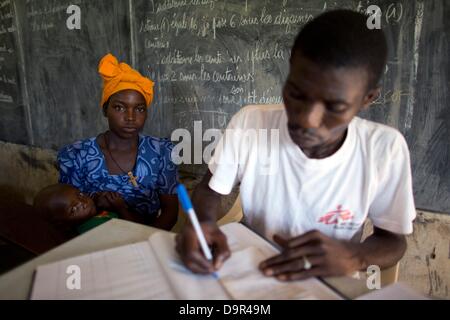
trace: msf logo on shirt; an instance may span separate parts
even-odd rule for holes
[[[334,225],[336,229],[338,227],[342,227],[346,228],[351,227],[351,223],[353,219],[354,215],[350,210],[345,209],[344,210],[342,205],[338,205],[336,210],[331,211],[327,213],[323,216],[319,218],[318,222],[321,223],[328,225]]]

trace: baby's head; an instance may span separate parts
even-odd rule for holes
[[[73,225],[78,224],[96,215],[96,208],[92,199],[71,185],[63,184],[55,184],[45,188],[38,193],[34,200],[34,207],[49,220],[55,223],[60,223]]]

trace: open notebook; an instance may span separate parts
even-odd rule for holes
[[[210,275],[195,275],[184,267],[174,249],[174,234],[161,231],[154,234],[146,241],[84,255],[37,267],[31,295],[31,299],[191,299],[206,299],[340,299],[342,298],[316,278],[293,283],[285,283],[263,276],[258,269],[259,262],[276,253],[276,249],[263,239],[241,224],[233,223],[221,228],[227,236],[232,254],[219,272],[219,280]],[[72,290],[67,289],[66,281],[70,275],[65,272],[70,265],[79,266],[81,273],[81,288]]]

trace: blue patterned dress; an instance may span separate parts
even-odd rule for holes
[[[159,194],[176,194],[176,187],[178,178],[176,165],[172,162],[171,153],[174,146],[170,140],[141,135],[139,135],[139,143],[136,164],[133,170],[133,174],[137,179],[139,187],[134,187],[130,182],[127,174],[119,175],[110,175],[108,171],[104,156],[95,138],[86,139],[64,147],[60,150],[57,157],[60,175],[59,182],[72,185],[84,193],[91,195],[97,192],[106,191],[119,192],[132,210],[149,218],[156,217],[160,208]]]

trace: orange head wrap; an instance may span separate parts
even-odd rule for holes
[[[98,70],[103,79],[103,91],[102,95],[101,106],[114,94],[120,91],[130,89],[135,90],[141,93],[145,99],[147,107],[151,104],[153,97],[153,87],[154,83],[149,79],[143,76],[137,71],[133,69],[126,63],[119,63],[117,59],[111,54],[107,54],[100,61]]]

